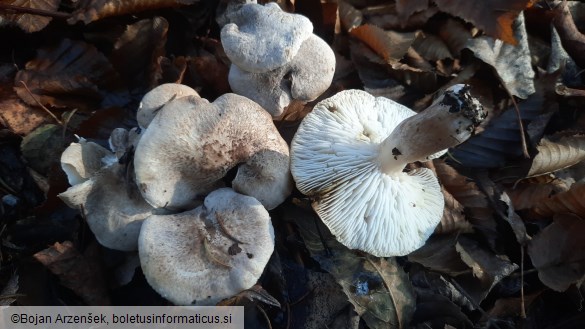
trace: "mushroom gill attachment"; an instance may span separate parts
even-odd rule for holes
[[[357,249],[382,257],[405,255],[421,247],[432,233],[442,217],[444,200],[438,181],[430,169],[423,168],[403,173],[406,164],[436,156],[446,148],[459,144],[471,135],[473,129],[485,116],[478,102],[469,96],[467,88],[460,84],[449,89],[428,108],[419,114],[389,99],[373,96],[361,90],[346,90],[320,102],[303,120],[291,144],[291,171],[299,190],[314,199],[313,208],[340,242],[351,249]]]
[[[211,193],[206,197],[203,205],[193,210],[178,214],[161,216],[151,216],[144,222],[139,239],[139,253],[141,265],[145,276],[150,285],[165,298],[178,305],[213,305],[221,300],[253,286],[261,275],[274,249],[274,234],[269,215],[261,203],[252,197],[241,195],[228,188],[222,188]]]
[[[221,185],[222,179],[231,168],[239,167],[231,186],[238,192],[255,197],[268,209],[276,208],[292,191],[292,181],[289,168],[290,163],[288,146],[278,133],[270,116],[259,105],[244,97],[234,94],[225,94],[212,103],[200,97],[184,97],[169,102],[150,124],[142,136],[135,151],[134,164],[137,184],[145,200],[154,207],[174,210],[189,209],[197,205],[197,199],[209,193]]]

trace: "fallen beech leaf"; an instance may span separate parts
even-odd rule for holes
[[[569,167],[581,161],[585,160],[585,135],[577,135],[573,136],[568,136],[557,138],[543,138],[537,148],[538,153],[534,158],[529,171],[527,175],[528,177],[541,175],[549,173]]]
[[[52,19],[52,17],[29,14],[13,14],[9,15],[1,15],[17,24],[19,28],[28,33],[40,31],[48,25]],[[10,0],[8,1],[2,1],[7,4],[18,7],[44,10],[49,11],[56,11],[58,8],[61,0]]]
[[[5,286],[4,286],[0,292],[0,306],[8,306],[15,302],[18,298],[19,282],[19,275],[15,272],[13,272]]]
[[[396,10],[401,18],[408,18],[413,14],[427,9],[429,5],[428,0],[396,0]]]
[[[585,58],[583,55],[585,52],[585,35],[579,31],[572,16],[570,8],[565,2],[554,9],[555,18],[553,19],[553,23],[557,30],[565,49],[572,59],[576,62],[579,67],[585,67]]]
[[[514,207],[517,210],[531,209],[550,197],[555,194],[563,192],[569,189],[567,185],[561,180],[551,177],[542,175],[534,177],[524,180],[517,184],[513,188],[509,188],[505,191],[509,196]]]
[[[340,21],[345,31],[349,31],[361,25],[363,20],[363,16],[362,12],[358,10],[346,1],[344,0],[340,0],[338,4],[339,15]]]
[[[82,20],[85,24],[108,17],[135,13],[148,10],[153,10],[172,7],[177,7],[183,5],[191,5],[199,2],[199,0],[91,0],[91,2],[88,1],[87,5],[77,10],[68,21],[71,25]]]
[[[104,280],[100,273],[98,264],[83,256],[73,245],[69,240],[62,243],[57,242],[52,246],[33,255],[33,257],[47,267],[51,272],[59,277],[62,284],[73,291],[85,301],[89,305],[100,305],[102,306],[110,304],[109,298],[106,293],[107,289]]]
[[[484,62],[492,66],[506,88],[511,94],[520,98],[525,99],[535,92],[534,83],[534,72],[532,69],[530,51],[528,47],[528,41],[524,19],[524,15],[520,14],[514,23],[514,35],[519,41],[514,43],[515,45],[506,44],[500,40],[484,36],[469,40],[467,46],[474,54],[478,58]]]
[[[19,135],[26,135],[44,124],[55,121],[46,112],[38,108],[26,104],[13,93],[6,97],[2,97],[0,101],[0,121],[12,132]]]
[[[439,180],[446,190],[459,202],[463,205],[465,209],[466,219],[472,224],[474,229],[483,233],[490,242],[499,237],[496,228],[495,213],[486,196],[479,188],[473,180],[461,174],[443,160],[434,158],[433,163]]]
[[[465,26],[461,21],[450,18],[438,27],[438,33],[439,37],[443,40],[449,49],[451,53],[457,58],[461,51],[465,48],[468,41],[472,38],[472,34]]]
[[[159,78],[156,83],[156,85],[167,83],[182,83],[187,67],[187,60],[184,56],[180,56],[173,59],[172,60],[166,57],[159,57],[157,63],[160,68],[161,73]]]
[[[408,276],[392,257],[387,259],[361,256],[341,245],[321,222],[314,212],[305,210],[298,207],[289,207],[285,212],[285,218],[296,223],[307,248],[312,256],[321,266],[325,270],[335,277],[357,312],[370,328],[406,328],[414,310],[415,298]],[[318,225],[319,234],[315,229],[315,225]]]
[[[452,276],[456,276],[470,270],[461,259],[455,248],[459,234],[452,234],[450,235],[432,235],[421,248],[418,249],[411,253],[407,256],[409,261],[418,263],[429,269]]]
[[[410,277],[418,297],[421,294],[433,294],[445,297],[451,302],[455,304],[462,309],[469,311],[475,310],[476,308],[471,301],[458,290],[444,275],[430,271],[420,270],[416,267],[413,267],[409,272]]]
[[[111,62],[114,67],[123,79],[125,79],[131,90],[137,88],[149,90],[156,86],[156,81],[161,74],[158,62],[159,58],[165,55],[165,46],[167,38],[168,27],[168,23],[166,19],[162,17],[155,17],[151,19],[144,19],[127,26],[125,31],[117,40],[110,56]]]
[[[422,30],[431,17],[435,16],[440,10],[435,6],[430,7],[425,10],[412,14],[406,19],[398,13],[396,5],[390,2],[386,2],[378,6],[373,6],[362,9],[362,13],[367,19],[367,23],[374,25],[387,30],[407,30],[411,31],[421,29]]]
[[[349,34],[366,44],[378,54],[385,61],[390,64],[394,64],[395,63],[405,56],[409,48],[415,40],[415,33],[400,33],[392,31],[385,31],[378,27],[373,25],[366,24],[355,28],[350,31]]]
[[[280,303],[272,296],[260,285],[256,284],[250,288],[242,291],[236,295],[229,298],[223,300],[218,303],[217,306],[241,305],[240,300],[245,298],[251,301],[259,301],[265,304],[273,306],[279,308],[281,307]]]
[[[434,0],[440,10],[462,18],[467,21],[471,22],[482,30],[487,34],[511,44],[517,44],[512,27],[514,21],[521,11],[528,7],[531,1],[529,0],[480,0],[476,1],[454,0]]]
[[[436,61],[447,58],[454,58],[446,44],[438,37],[431,34],[427,34],[420,32],[417,37],[413,43],[412,46],[422,57],[430,61]]]
[[[57,47],[39,50],[35,59],[27,63],[25,69],[18,72],[15,78],[15,89],[19,97],[28,104],[37,106],[37,101],[47,106],[76,108],[80,110],[93,110],[107,99],[112,99],[112,94],[122,92],[118,75],[105,56],[98,51],[95,47],[84,42],[63,39]],[[33,94],[29,94],[19,81],[24,81]],[[119,105],[123,105],[128,101],[120,98]]]
[[[572,185],[568,191],[557,194],[547,199],[544,199],[534,206],[533,210],[539,215],[547,217],[556,214],[560,214],[569,212],[585,218],[585,198],[582,197],[585,195],[585,183],[577,183]]]
[[[472,224],[466,220],[464,212],[464,208],[462,204],[457,201],[443,186],[442,189],[445,201],[445,205],[441,221],[435,230],[435,233],[442,234],[455,232],[466,233],[470,233],[473,231]]]
[[[472,269],[474,278],[477,282],[469,285],[473,289],[468,292],[477,304],[481,303],[494,286],[504,278],[520,268],[505,258],[501,258],[480,246],[478,242],[471,238],[462,236],[457,243],[456,249],[460,254],[463,261]]]
[[[572,284],[583,279],[585,272],[585,239],[582,238],[585,234],[585,220],[569,213],[560,215],[555,215],[553,223],[545,228],[537,235],[533,239],[528,248],[528,253],[535,267],[538,271],[538,275],[541,281],[547,286],[556,291],[565,291]]]
[[[47,174],[51,166],[59,162],[60,155],[65,148],[65,143],[62,136],[63,128],[60,126],[52,124],[47,124],[38,128],[26,136],[21,143],[21,151],[29,166],[36,171],[43,175]]]

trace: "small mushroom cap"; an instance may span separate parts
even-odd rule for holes
[[[407,254],[422,246],[441,219],[444,203],[440,187],[434,174],[429,169],[421,169],[407,173],[401,172],[390,175],[381,172],[378,160],[379,146],[401,121],[414,115],[413,111],[393,101],[380,97],[376,98],[361,90],[346,90],[317,104],[302,122],[291,144],[291,172],[301,192],[315,198],[313,206],[322,220],[341,243],[352,249],[359,249],[377,256],[387,257]]]
[[[232,63],[228,77],[231,88],[234,92],[249,98],[258,103],[274,117],[280,116],[286,107],[294,99],[305,102],[314,100],[322,94],[331,84],[335,70],[335,55],[325,41],[312,34],[301,46],[296,56],[288,63],[274,70],[262,73],[253,73],[243,70]]]
[[[142,269],[149,284],[162,296],[175,304],[184,305],[213,305],[221,300],[253,286],[261,275],[274,249],[274,234],[269,215],[260,202],[253,198],[239,194],[228,188],[222,188],[211,193],[205,198],[204,205],[193,210],[174,215],[158,216],[151,216],[144,222],[139,239],[139,253]]]
[[[97,172],[88,180],[80,184],[71,187],[66,191],[58,195],[69,207],[76,209],[83,207],[84,214],[89,226],[99,243],[108,248],[126,251],[137,250],[140,228],[144,219],[154,213],[154,209],[143,200],[134,183],[127,181],[125,167],[116,163],[111,166],[102,169]]]
[[[195,96],[199,97],[199,94],[193,89],[185,85],[173,83],[166,83],[158,86],[144,95],[139,106],[137,113],[137,120],[139,127],[143,129],[147,128],[160,109],[169,101],[178,98],[188,96]]]
[[[270,71],[286,64],[294,58],[302,44],[312,33],[313,27],[309,19],[304,16],[283,12],[276,3],[269,3],[263,6],[256,4],[246,4],[230,16],[231,23],[224,26],[221,31],[221,41],[226,54],[232,62],[244,71],[257,73]]]
[[[80,184],[88,180],[92,175],[98,171],[104,166],[111,162],[115,158],[109,150],[95,143],[86,141],[85,139],[81,138],[78,143],[71,143],[64,151],[61,156],[61,165],[62,169],[66,174],[70,185],[75,185]]]
[[[282,202],[292,191],[292,180],[289,167],[290,162],[288,146],[276,129],[269,114],[257,104],[247,98],[234,94],[224,94],[211,104],[203,98],[187,97],[174,100],[167,104],[151,123],[142,136],[135,152],[134,162],[137,185],[146,201],[157,208],[166,208],[176,210],[189,209],[195,206],[198,198],[216,189],[221,180],[231,168],[238,166],[238,172],[232,184],[235,190],[255,197],[268,209],[272,209]]]

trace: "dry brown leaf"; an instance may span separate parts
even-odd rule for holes
[[[543,138],[537,148],[538,153],[534,158],[527,177],[542,175],[566,168],[585,160],[585,135],[576,135],[574,136],[567,136],[559,138]]]
[[[515,186],[506,189],[506,192],[510,198],[515,210],[529,209],[536,206],[543,200],[550,198],[552,195],[563,192],[568,190],[568,188],[562,180],[556,179],[546,176],[540,176],[524,180]]]
[[[160,68],[161,73],[159,78],[156,83],[156,85],[167,83],[182,83],[185,73],[187,69],[187,60],[184,56],[180,56],[173,59],[172,60],[166,57],[158,57],[157,64]]]
[[[346,1],[340,0],[338,4],[339,8],[339,15],[340,21],[342,26],[345,31],[349,31],[361,25],[364,18],[362,12],[358,10]]]
[[[99,265],[94,261],[83,256],[73,245],[69,240],[62,243],[57,242],[52,246],[44,250],[34,254],[34,258],[47,267],[51,272],[59,277],[62,284],[73,291],[85,301],[89,305],[110,305],[107,289],[102,275],[99,270]]]
[[[557,291],[563,291],[569,288],[571,284],[582,280],[585,274],[585,239],[582,238],[585,234],[585,220],[574,215],[568,214],[556,215],[552,224],[548,226],[535,236],[528,248],[528,253],[535,267],[538,271],[539,278],[545,285]]]
[[[37,100],[46,106],[76,108],[80,110],[95,110],[109,94],[112,91],[116,91],[119,86],[119,76],[105,56],[93,46],[84,42],[63,39],[57,47],[39,50],[35,59],[28,62],[24,70],[20,70],[15,77],[15,89],[19,97],[30,105],[37,105]],[[24,81],[33,94],[29,94],[20,81]],[[124,104],[124,100],[120,100],[120,105]]]
[[[477,58],[493,67],[496,73],[510,94],[525,99],[530,95],[535,93],[534,78],[535,74],[532,68],[531,56],[529,48],[528,39],[525,23],[524,16],[521,13],[513,23],[513,28],[512,32],[516,41],[513,45],[505,43],[488,36],[482,36],[469,40],[466,47],[472,51]]]
[[[404,18],[408,18],[413,14],[427,9],[429,4],[429,0],[396,0],[396,10],[400,17]]]
[[[270,305],[279,308],[281,307],[280,303],[261,286],[257,284],[248,289],[242,291],[236,295],[221,301],[216,305],[221,306],[233,306],[242,305],[242,299],[247,299],[251,301],[259,301],[267,305]]]
[[[108,17],[135,13],[147,10],[155,10],[164,8],[175,7],[194,4],[199,2],[199,0],[93,0],[84,7],[77,10],[68,21],[71,25],[82,20],[85,24]]]
[[[44,124],[52,122],[54,123],[54,119],[50,117],[50,115],[41,109],[24,103],[14,92],[7,94],[0,91],[0,117],[0,122],[7,128],[14,133],[20,135],[26,135]]]
[[[577,183],[572,185],[568,191],[557,194],[547,199],[541,200],[533,209],[536,213],[542,216],[551,216],[555,214],[572,213],[582,217],[585,217],[585,194],[585,184],[581,183]]]
[[[553,19],[553,23],[557,30],[565,49],[572,59],[576,62],[579,67],[585,67],[585,58],[583,55],[585,52],[585,35],[579,31],[572,16],[572,15],[568,5],[564,2],[554,10],[555,18]]]
[[[156,86],[156,82],[161,75],[161,68],[158,64],[159,58],[165,55],[165,46],[167,39],[167,34],[169,25],[166,19],[162,17],[155,17],[151,19],[144,19],[127,26],[125,31],[118,39],[115,44],[110,57],[112,64],[122,77],[126,79],[126,84],[133,89],[139,87],[149,90]]]
[[[463,23],[458,20],[448,18],[445,23],[441,25],[438,29],[438,34],[445,43],[449,49],[451,53],[456,57],[458,57],[459,53],[464,49],[468,41],[472,36],[471,32],[467,29]]]
[[[456,0],[434,0],[440,10],[462,18],[472,23],[489,35],[511,44],[518,44],[512,29],[512,24],[521,11],[528,7],[531,2],[530,0],[480,0],[476,1]]]
[[[386,31],[376,26],[367,24],[353,29],[348,33],[354,37],[366,44],[388,63],[391,64],[395,63],[404,57],[410,47],[414,41],[415,37],[415,33],[400,33],[392,31]]]
[[[439,226],[435,229],[435,233],[442,234],[456,232],[465,233],[469,233],[473,231],[471,223],[466,220],[464,212],[464,206],[460,203],[443,187],[442,190],[445,200],[445,205],[442,217]]]
[[[422,57],[430,61],[436,61],[447,58],[453,58],[453,55],[451,54],[449,49],[442,39],[434,35],[430,34],[426,34],[421,32],[417,36],[417,37],[412,46]]]
[[[2,15],[7,19],[17,24],[19,28],[28,33],[40,31],[48,25],[52,19],[52,17],[29,14],[12,14],[10,15]],[[48,11],[55,11],[59,8],[60,0],[10,0],[8,1],[3,1],[7,4],[17,7],[45,10]]]

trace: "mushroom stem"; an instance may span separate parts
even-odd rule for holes
[[[459,84],[448,88],[443,95],[433,102],[431,106],[419,113],[401,122],[385,140],[381,143],[378,158],[382,172],[391,175],[401,172],[408,163],[429,160],[432,155],[445,149],[458,145],[471,137],[476,127],[485,118],[486,114],[478,100],[469,93],[470,86]]]

